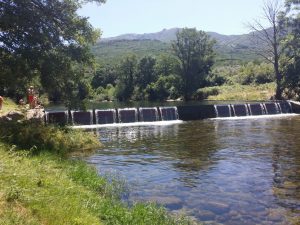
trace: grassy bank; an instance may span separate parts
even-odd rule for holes
[[[270,99],[275,93],[275,84],[273,83],[267,83],[269,84],[253,85],[238,85],[240,84],[232,85],[227,85],[212,87],[203,88],[198,90],[198,95],[200,95],[209,100],[228,100],[255,101],[259,101],[270,100]]]
[[[5,114],[9,112],[10,111],[15,110],[19,110],[18,106],[14,103],[11,99],[7,98],[4,97],[3,107],[1,111],[0,109],[0,116]]]
[[[0,224],[115,224],[188,224],[183,221],[177,221],[169,216],[164,209],[158,207],[150,204],[137,204],[130,208],[120,202],[114,190],[115,187],[108,183],[106,179],[98,176],[96,171],[82,162],[63,159],[47,152],[34,156],[27,156],[27,151],[16,151],[11,147],[1,143],[0,148],[1,157],[0,162]]]

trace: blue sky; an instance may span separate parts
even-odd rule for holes
[[[89,17],[89,20],[94,27],[101,29],[103,33],[102,37],[110,37],[128,33],[145,33],[158,32],[165,28],[184,27],[194,27],[200,30],[217,32],[223,34],[238,34],[249,33],[249,28],[245,25],[255,19],[261,18],[264,0],[108,0],[105,4],[98,6],[95,4],[86,4],[79,12],[80,15]]]

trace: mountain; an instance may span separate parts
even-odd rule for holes
[[[140,57],[148,55],[152,55],[156,56],[162,53],[167,53],[171,52],[170,42],[176,39],[176,34],[181,28],[174,28],[170,29],[163,29],[162,31],[154,33],[136,34],[124,34],[119,36],[100,39],[92,49],[98,60],[98,61],[106,63],[117,62],[128,53],[133,53]],[[216,42],[215,48],[217,55],[217,59],[220,61],[232,61],[236,60],[241,61],[247,61],[254,60],[258,58],[251,50],[250,36],[254,35],[252,33],[240,35],[224,35],[214,32],[207,32]]]

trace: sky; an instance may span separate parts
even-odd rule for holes
[[[83,16],[89,17],[90,22],[94,27],[102,29],[102,37],[113,37],[121,34],[134,33],[140,34],[158,32],[165,28],[167,29],[177,27],[184,28],[182,27],[196,28],[200,30],[217,32],[221,34],[231,35],[234,34],[244,34],[250,31],[246,24],[256,19],[262,19],[262,9],[264,4],[264,0],[107,0],[106,4],[99,5],[89,3],[83,6],[78,13]]]

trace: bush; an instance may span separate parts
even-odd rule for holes
[[[215,96],[219,94],[219,89],[216,87],[205,87],[207,88],[202,88],[197,90],[193,98],[196,100],[202,100],[206,99],[210,96]]]
[[[57,127],[50,125],[45,126],[39,122],[31,121],[13,122],[15,121],[1,121],[0,132],[0,140],[10,144],[13,144],[20,148],[29,150],[31,153],[36,154],[42,151],[50,151],[58,154],[63,156],[74,151],[79,150],[87,150],[94,149],[100,146],[99,140],[95,136],[85,133],[83,136],[83,131],[70,129],[65,127]]]

